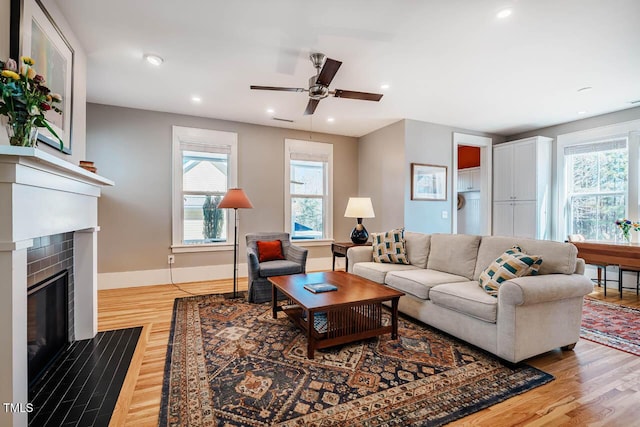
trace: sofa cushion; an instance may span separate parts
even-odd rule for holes
[[[522,248],[524,252],[541,256],[545,260],[538,272],[540,274],[573,274],[576,268],[577,252],[577,248],[572,244],[552,241],[500,236],[483,236],[478,252],[474,276],[474,280],[478,280],[481,272],[489,266],[505,249],[516,245]]]
[[[430,235],[421,233],[405,231],[404,235],[407,258],[411,264],[420,268],[426,268],[430,247]]]
[[[408,270],[414,270],[419,269],[412,265],[366,262],[358,262],[353,267],[353,273],[362,277],[380,284],[384,284],[386,274],[391,271]]]
[[[372,249],[374,262],[383,263],[409,264],[407,257],[405,248],[404,231],[403,229],[395,229],[384,233],[371,233],[372,241]]]
[[[465,314],[484,321],[492,323],[496,323],[497,319],[497,299],[490,296],[481,289],[477,281],[469,281],[462,283],[454,283],[439,285],[432,288],[429,294],[430,300],[435,304],[442,307]]]
[[[259,264],[259,276],[264,278],[273,276],[284,275],[297,274],[302,272],[302,266],[299,264],[292,261],[286,260],[275,260],[273,261],[267,261]]]
[[[539,256],[527,254],[522,251],[520,247],[515,246],[503,253],[488,267],[480,274],[479,281],[480,287],[488,294],[497,298],[499,287],[504,281],[529,275],[536,275],[543,260]]]
[[[425,300],[429,298],[429,290],[434,286],[445,283],[462,282],[469,281],[464,277],[434,270],[424,269],[418,269],[416,270],[410,270],[392,271],[387,274],[385,280],[385,284],[421,299]]]
[[[427,266],[427,268],[465,277],[470,280],[473,278],[479,244],[481,237],[479,236],[459,234],[433,234],[431,238],[430,251]],[[494,260],[492,259],[487,265]]]

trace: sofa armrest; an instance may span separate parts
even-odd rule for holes
[[[576,267],[574,273],[575,274],[584,275],[585,271],[585,263],[584,259],[580,258],[577,258],[576,263]]]
[[[353,271],[352,269],[354,264],[361,262],[371,262],[373,259],[371,246],[355,246],[347,249],[347,258],[349,263],[348,268],[349,271]]]
[[[287,251],[286,258],[289,260],[301,265],[302,269],[301,273],[306,273],[306,264],[308,253],[308,249],[298,246],[294,245],[290,245]]]
[[[560,274],[548,274],[546,275],[526,276],[505,281],[499,288],[498,296],[499,304],[520,305],[527,305],[570,298],[585,296],[593,291],[593,284],[590,279],[583,275],[574,274],[570,275]]]

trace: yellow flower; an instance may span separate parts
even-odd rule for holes
[[[27,76],[28,79],[33,79],[36,75],[37,74],[35,70],[32,67],[28,66],[25,66],[21,67],[21,74],[25,76]]]
[[[15,80],[19,80],[20,78],[20,76],[16,73],[12,71],[8,70],[2,70],[1,74],[2,76],[11,78]]]
[[[35,64],[35,61],[30,57],[24,56],[20,58],[23,63],[31,66]]]

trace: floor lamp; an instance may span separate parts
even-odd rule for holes
[[[234,210],[234,220],[235,224],[234,231],[234,257],[233,261],[234,265],[233,286],[233,294],[225,294],[225,298],[232,299],[238,298],[237,291],[237,261],[238,239],[238,227],[239,219],[237,210],[240,208],[245,208],[249,209],[254,208],[243,189],[238,188],[230,188],[218,205],[218,208],[223,209],[229,208]]]

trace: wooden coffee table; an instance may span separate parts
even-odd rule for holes
[[[307,349],[307,357],[313,359],[315,350],[391,333],[392,339],[397,339],[398,331],[398,300],[404,293],[349,273],[337,271],[269,277],[272,284],[272,301],[273,319],[277,318],[278,311],[284,311],[290,319],[306,333],[308,342]],[[305,289],[304,284],[328,283],[336,286],[339,290],[321,293],[313,293]],[[382,325],[382,305],[383,301],[391,301],[391,325]],[[277,298],[277,289],[288,297],[286,305],[279,305]]]

